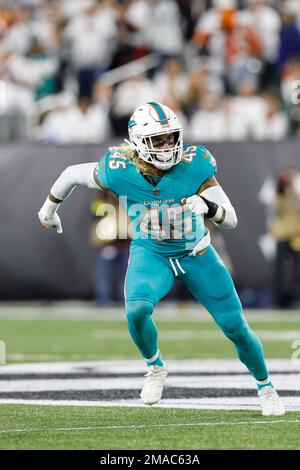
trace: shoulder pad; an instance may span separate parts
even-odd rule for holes
[[[183,162],[192,164],[193,169],[198,170],[196,169],[201,169],[201,171],[206,171],[213,174],[211,176],[217,171],[217,166],[215,158],[207,148],[201,145],[196,145],[192,146],[185,146],[183,156]]]
[[[111,149],[100,159],[97,167],[96,174],[102,184],[114,192],[116,192],[119,188],[119,184],[124,181],[124,171],[126,171],[131,164],[131,163],[124,154],[117,149]]]

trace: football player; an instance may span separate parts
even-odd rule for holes
[[[97,162],[68,166],[56,181],[39,213],[39,219],[43,226],[55,229],[58,233],[62,233],[62,226],[57,210],[68,197],[77,185],[112,191],[121,198],[132,221],[132,240],[125,284],[125,303],[129,332],[148,367],[145,384],[141,392],[141,400],[149,406],[159,402],[167,375],[167,367],[158,347],[158,332],[152,317],[155,306],[171,289],[175,280],[181,280],[193,295],[208,311],[226,336],[235,346],[239,358],[256,381],[263,415],[281,415],[285,413],[284,407],[269,377],[262,345],[256,334],[250,329],[242,311],[242,307],[230,274],[210,242],[210,235],[204,223],[204,216],[222,229],[234,229],[237,224],[236,213],[229,199],[216,179],[216,161],[210,152],[201,145],[183,146],[183,129],[174,112],[165,105],[155,102],[149,102],[136,109],[128,124],[129,138],[124,146],[111,149]]]

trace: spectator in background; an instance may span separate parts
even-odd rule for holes
[[[189,40],[192,38],[195,25],[198,19],[203,13],[207,2],[203,0],[177,0],[178,7],[179,7],[182,18],[182,27],[185,41]]]
[[[22,55],[27,53],[31,45],[32,39],[32,34],[30,17],[29,13],[26,8],[21,8],[21,7],[13,11],[12,19],[12,23],[6,31],[5,35],[1,43],[0,52],[5,53],[14,53]]]
[[[97,303],[101,305],[108,304],[114,302],[124,302],[124,283],[128,262],[128,255],[130,242],[130,238],[122,239],[119,238],[119,228],[117,223],[121,223],[124,227],[128,226],[128,220],[127,215],[124,210],[120,207],[116,199],[111,193],[101,191],[100,197],[94,200],[91,207],[91,211],[95,218],[91,228],[90,241],[95,253],[94,286],[94,296]],[[109,209],[107,212],[108,203],[116,212],[116,216],[112,215]]]
[[[78,76],[79,96],[91,97],[93,86],[98,77],[108,68],[112,54],[116,46],[115,39],[117,34],[116,21],[116,13],[111,0],[103,0],[101,3],[89,6],[85,9],[84,14],[77,15],[72,18],[65,31],[65,39],[70,45],[70,49],[71,63],[75,70]]]
[[[31,87],[21,81],[17,80],[8,73],[8,71],[4,72],[0,73],[0,142],[4,142],[26,138],[28,134],[32,117],[34,113],[34,94]]]
[[[130,41],[133,47],[137,48],[141,47],[149,52],[150,50],[150,45],[148,37],[148,33],[149,17],[147,16],[149,13],[149,6],[147,1],[141,0],[134,0],[128,2],[125,9],[124,16],[124,21],[131,29]]]
[[[7,69],[14,80],[27,84],[33,91],[36,99],[46,95],[54,93],[55,76],[58,66],[57,58],[51,53],[50,53],[40,44],[37,41],[33,40],[26,55],[12,54],[7,58],[6,65]]]
[[[55,93],[56,74],[58,67],[58,62],[56,57],[40,43],[34,39],[26,56],[27,60],[27,65],[25,62],[24,66],[33,71],[36,69],[37,75],[40,75],[36,78],[35,89],[35,95],[37,100],[44,96]]]
[[[257,35],[261,45],[261,57],[263,61],[262,80],[262,86],[273,84],[274,80],[274,66],[277,60],[281,27],[281,21],[279,13],[275,9],[270,6],[270,0],[248,0],[248,12],[253,30],[254,30]]]
[[[178,56],[183,50],[183,38],[182,23],[179,9],[176,0],[134,0],[127,10],[127,21],[137,29],[138,33],[135,38],[135,40],[148,45],[151,51],[159,53],[163,57]]]
[[[161,101],[161,95],[154,82],[150,80],[143,75],[135,75],[117,86],[113,99],[112,111],[111,118],[114,131],[117,136],[125,136],[128,129],[128,122],[133,112],[141,103],[149,101]]]
[[[162,67],[156,74],[154,78],[154,82],[161,95],[161,101],[165,103],[171,100],[173,101],[178,100],[180,104],[183,102],[188,92],[188,79],[187,75],[183,69],[180,59],[174,57],[166,60]]]
[[[292,100],[295,82],[300,79],[300,0],[50,0],[17,0],[5,3],[0,12],[0,75],[8,82],[6,88],[9,99],[7,110],[12,103],[16,120],[23,119],[23,114],[32,115],[34,106],[39,114],[40,100],[53,94],[65,93],[94,100],[108,113],[113,125],[113,135],[122,137],[127,133],[127,118],[139,103],[150,100],[161,100],[180,113],[184,122],[197,113],[204,93],[215,96],[224,103],[230,129],[226,139],[276,139],[285,134],[284,114],[277,113],[270,99],[262,100],[261,96],[269,87],[282,96],[281,106],[289,121],[288,132],[297,138],[300,133],[300,111]],[[162,60],[154,69],[148,68],[150,60],[141,65],[141,70],[147,69],[147,75],[128,79],[128,70],[123,71],[116,80],[102,76],[106,71],[145,56],[154,51]],[[246,82],[254,82],[255,93],[240,93]],[[13,137],[36,134],[32,130],[36,122],[24,132],[12,132]],[[25,110],[23,104],[33,92],[35,102]],[[20,97],[20,107],[11,92],[15,88]],[[105,90],[102,86],[105,80],[112,85]],[[99,76],[103,78],[98,89]],[[216,122],[221,116],[217,110]],[[112,77],[119,75],[116,69]]]
[[[56,26],[55,33],[54,41],[55,45],[55,51],[58,63],[57,71],[56,76],[56,92],[59,93],[63,92],[68,89],[73,91],[78,89],[77,84],[75,79],[73,76],[73,71],[71,66],[69,46],[65,40],[65,35],[66,23],[63,21],[59,21]]]
[[[131,23],[128,17],[128,11],[130,8],[131,3],[129,3],[129,7],[125,4],[119,7],[119,12],[117,24],[117,36],[116,38],[118,45],[112,57],[110,68],[113,69],[145,56],[150,52],[149,47],[144,36],[140,35],[139,28],[140,26]]]
[[[69,105],[62,102],[59,106],[48,115],[42,124],[37,134],[37,139],[48,142],[65,144],[72,143],[100,143],[109,137],[109,122],[107,113],[100,105],[92,104],[89,99],[85,97],[80,97],[77,104]]]
[[[183,34],[180,13],[176,0],[148,0],[149,7],[148,26],[149,43],[153,51],[160,53],[162,57],[178,56],[179,54],[183,52]]]
[[[95,2],[95,0],[59,0],[60,7],[62,15],[66,20],[69,20],[76,17],[77,16],[83,15],[85,10],[90,6],[92,6]]]
[[[241,141],[242,140],[260,140],[263,138],[266,116],[266,104],[262,98],[255,92],[257,91],[256,84],[251,80],[246,80],[240,84],[237,96],[234,96],[230,101],[229,126],[229,137],[233,140]]]
[[[226,116],[223,109],[222,103],[213,92],[204,91],[199,102],[199,108],[192,117],[190,122],[188,138],[198,143],[226,140],[228,133],[226,122]]]
[[[280,140],[285,138],[288,134],[289,127],[289,123],[286,115],[281,109],[280,102],[276,94],[269,92],[264,95],[264,99],[266,104],[266,117],[264,130],[262,139],[267,140]]]
[[[193,39],[194,43],[198,49],[200,54],[205,55],[209,55],[214,58],[216,68],[219,73],[223,73],[225,69],[225,51],[227,39],[233,28],[236,17],[238,13],[236,0],[213,0],[212,4],[212,8],[210,8],[201,15],[194,29]]]
[[[274,271],[273,294],[275,305],[280,308],[290,308],[298,298],[299,301],[300,267],[300,173],[292,169],[288,169],[281,173],[278,178],[276,199],[274,203],[276,214],[269,228],[269,233],[277,241],[277,251]]]
[[[40,45],[48,51],[54,52],[56,45],[56,32],[57,26],[62,20],[61,10],[60,10],[55,2],[44,2],[42,1],[38,7],[33,11],[31,23],[32,35]]]
[[[7,31],[10,26],[11,19],[11,15],[8,11],[2,10],[0,10],[0,41],[2,40],[5,35]]]
[[[8,70],[4,71],[0,75],[0,85],[1,89],[0,104],[0,111],[1,115],[13,113],[18,113],[27,117],[28,118],[32,115],[34,107],[34,92],[32,88],[26,81],[22,81],[22,77],[12,75]]]
[[[109,85],[104,81],[100,79],[95,83],[95,84],[93,88],[93,102],[99,106],[109,115],[110,107],[113,97],[113,90],[111,86]]]
[[[254,26],[252,26],[251,17],[247,12],[239,12],[234,18],[232,28],[230,34],[228,34],[225,46],[225,52],[226,74],[230,90],[236,93],[242,82],[249,80],[255,81],[257,84],[259,81],[259,77],[262,71],[262,64],[261,60],[262,48],[262,44]]]
[[[197,111],[197,108],[199,100],[205,91],[209,91],[221,98],[224,93],[224,85],[220,76],[214,72],[214,65],[210,58],[201,57],[201,59],[193,62],[191,69],[187,74],[188,82],[187,93],[184,100],[184,109],[188,116]]]
[[[282,23],[283,23],[282,28],[277,63],[277,67],[279,74],[283,71],[285,64],[291,59],[295,58],[300,57],[300,32],[299,25],[297,21],[297,16],[299,13],[299,2],[297,3],[292,0],[288,0],[281,5]]]

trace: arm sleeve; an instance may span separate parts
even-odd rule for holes
[[[228,197],[224,191],[221,186],[217,185],[208,188],[200,193],[200,196],[204,198],[205,201],[212,202],[218,206],[214,216],[211,219],[215,224],[224,229],[228,229],[235,228],[238,222],[235,210],[232,205]]]
[[[73,165],[66,168],[52,186],[50,191],[53,196],[61,201],[67,199],[77,185],[85,186],[92,189],[102,189],[96,182],[94,178],[94,171],[98,164],[97,162],[83,164]]]

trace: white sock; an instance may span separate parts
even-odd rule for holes
[[[266,379],[261,381],[257,380],[256,381],[259,392],[263,387],[268,386],[268,385],[273,387],[273,385],[270,378],[268,376]]]

